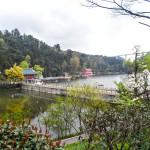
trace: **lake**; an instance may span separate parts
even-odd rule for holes
[[[98,83],[102,84],[102,86],[103,84],[105,88],[117,88],[117,87],[114,83],[114,81],[120,82],[125,75],[102,75],[100,76],[95,76],[84,78],[83,78],[76,80],[73,81],[73,80],[69,83],[67,84],[76,85],[86,85],[97,86]]]
[[[49,105],[50,105],[53,103],[57,103],[55,95],[48,94],[36,92],[26,91],[6,90],[2,90],[4,91],[0,91],[0,113],[4,118],[10,116],[8,115],[14,116],[15,119],[20,119],[18,118],[22,116],[22,114],[32,118],[32,122],[31,123],[38,126],[39,124],[40,117],[39,116],[40,114],[44,114],[46,111]],[[113,81],[117,81],[117,82],[121,81],[122,77],[122,75],[105,75],[101,76],[94,76],[96,77],[77,79],[79,80],[68,81],[62,84],[77,85],[83,85],[85,84],[94,86],[98,83],[100,83],[104,85],[104,87],[109,88],[116,88],[116,86],[113,82]],[[55,138],[54,134],[53,133],[52,138]],[[45,127],[41,125],[42,129],[43,128]]]

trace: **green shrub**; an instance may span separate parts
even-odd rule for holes
[[[63,148],[65,145],[65,143],[61,144],[61,140],[54,142],[50,139],[50,133],[49,135],[46,129],[45,135],[44,133],[43,135],[41,128],[38,132],[38,128],[35,126],[30,124],[31,120],[30,118],[26,121],[25,122],[24,117],[22,121],[19,120],[16,124],[14,121],[13,123],[11,119],[6,121],[1,120],[1,115],[0,118],[0,149],[5,149],[10,150],[8,149],[22,150],[20,149],[27,150],[54,150],[63,149]]]

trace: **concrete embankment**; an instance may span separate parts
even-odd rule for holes
[[[48,85],[39,85],[27,84],[23,84],[22,87],[23,90],[34,91],[40,92],[53,94],[58,95],[65,95],[68,87],[62,86]]]
[[[56,85],[52,84],[48,85],[41,85],[27,84],[23,84],[22,87],[23,90],[31,91],[35,91],[38,92],[51,94],[58,95],[66,95],[67,91],[71,88],[69,86],[61,85]],[[99,87],[99,91],[101,95],[103,100],[112,100],[116,97],[117,93],[116,89],[100,88]],[[79,88],[81,87],[76,87]]]

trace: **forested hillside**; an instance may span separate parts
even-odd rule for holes
[[[44,73],[42,74],[46,77],[47,76],[59,76],[63,74],[63,72],[67,72],[72,74],[76,74],[86,68],[91,68],[95,74],[105,73],[110,72],[125,72],[125,70],[122,66],[122,61],[113,57],[108,57],[100,55],[89,55],[82,53],[77,52],[70,50],[62,51],[58,43],[52,47],[41,41],[35,38],[31,35],[21,35],[18,29],[15,29],[10,32],[7,30],[3,31],[5,32],[0,31],[0,72],[4,73],[4,70],[9,68],[12,67],[14,63],[18,63],[16,64],[19,65],[21,61],[25,60],[26,55],[30,55],[31,59],[31,63],[30,67],[33,67],[35,65],[39,65],[44,68]]]

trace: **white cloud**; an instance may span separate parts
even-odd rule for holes
[[[132,52],[132,47],[137,44],[141,46],[143,50],[147,50],[150,46],[149,42],[150,36],[150,28],[138,24],[136,20],[128,17],[113,17],[110,15],[110,11],[98,8],[94,9],[87,8],[80,5],[81,0],[54,0],[31,0],[12,0],[14,1],[6,0],[4,1],[0,0],[1,4],[0,23],[0,30],[8,29],[10,31],[15,28],[18,28],[22,34],[30,34],[52,46],[55,44],[59,43],[62,49],[71,49],[73,50],[91,54],[95,54],[113,56]]]

